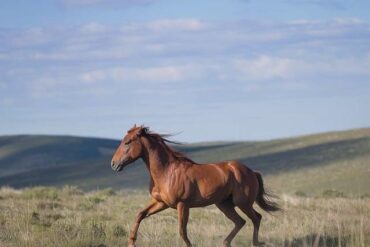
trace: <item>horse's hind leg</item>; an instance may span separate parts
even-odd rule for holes
[[[261,214],[260,214],[256,211],[254,209],[251,205],[246,204],[238,205],[238,207],[252,220],[254,228],[253,233],[253,245],[256,246],[260,246],[264,244],[263,242],[259,242],[258,238],[259,230],[260,223],[262,218]]]
[[[235,225],[233,229],[225,239],[224,241],[224,245],[225,247],[229,247],[231,242],[236,235],[244,225],[245,224],[245,220],[235,211],[235,206],[231,200],[227,200],[217,204],[215,205],[224,213],[226,217],[233,221]]]

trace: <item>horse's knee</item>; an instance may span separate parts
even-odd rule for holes
[[[240,218],[241,219],[237,219],[239,220],[235,222],[235,226],[239,228],[242,228],[246,223],[246,221],[244,219]]]
[[[147,213],[146,211],[139,211],[141,212],[137,213],[136,218],[136,222],[139,222],[145,218]]]
[[[253,225],[258,229],[259,228],[262,217],[263,216],[256,211],[254,211],[255,213],[255,217],[252,218]]]
[[[261,221],[262,217],[262,215],[256,211],[255,212],[255,213],[257,217],[258,221]]]

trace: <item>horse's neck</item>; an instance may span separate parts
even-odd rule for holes
[[[150,173],[151,177],[154,182],[155,183],[159,181],[165,174],[167,170],[166,168],[168,167],[173,160],[173,158],[162,144],[155,143],[155,142],[151,140],[145,139],[144,141],[143,139],[144,150],[144,154],[143,159]]]

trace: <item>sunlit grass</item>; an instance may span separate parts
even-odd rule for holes
[[[8,247],[35,247],[46,246],[95,247],[127,246],[127,238],[133,224],[137,212],[146,206],[150,196],[146,191],[136,190],[115,192],[109,189],[85,193],[74,187],[67,187],[60,189],[39,187],[34,189],[16,190],[7,187],[0,190],[0,246]],[[370,246],[370,198],[323,198],[299,197],[281,194],[280,203],[285,210],[279,214],[271,215],[264,213],[260,233],[260,239],[266,242],[266,246]],[[192,209],[188,229],[190,238],[195,246],[221,246],[224,238],[232,228],[232,224],[215,206],[199,209]],[[178,234],[178,226],[176,210],[168,209],[143,221],[138,236],[137,246],[185,246]],[[239,233],[233,242],[233,246],[251,246],[252,225],[248,219],[247,224]]]

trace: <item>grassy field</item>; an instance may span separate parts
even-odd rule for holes
[[[61,136],[26,136],[0,136],[0,247],[109,247],[126,246],[128,236],[137,212],[146,206],[149,200],[147,188],[149,180],[147,171],[141,162],[137,162],[120,173],[113,172],[109,166],[111,157],[119,142],[115,140]],[[201,163],[225,160],[238,160],[252,168],[262,172],[267,188],[271,189],[280,196],[279,203],[285,208],[283,212],[273,215],[266,214],[257,208],[263,215],[260,233],[261,240],[267,242],[266,246],[357,246],[361,247],[370,246],[370,128],[326,133],[274,140],[247,142],[221,142],[189,144],[175,147],[196,161]],[[192,209],[188,229],[190,238],[196,247],[222,246],[222,242],[232,228],[232,223],[223,216],[214,206],[203,209]],[[143,221],[137,242],[137,246],[184,246],[178,234],[177,215],[174,210],[169,209]],[[251,246],[252,224],[247,219],[247,224],[233,241],[233,246]],[[115,190],[110,189],[96,190],[112,186]],[[57,187],[36,187],[40,185]],[[6,185],[18,188],[12,189]],[[64,186],[69,183],[72,187]]]
[[[66,187],[59,189],[52,187],[38,187],[19,190],[3,187],[0,191],[0,247],[51,247],[55,246],[78,247],[103,247],[126,246],[127,238],[134,220],[136,213],[146,205],[149,199],[147,192],[142,190],[131,190],[115,192],[112,188],[85,193],[75,187]],[[265,241],[267,246],[370,246],[370,198],[345,198],[339,193],[331,193],[327,191],[321,197],[311,197],[280,195],[279,203],[284,208],[283,212],[272,215],[264,213],[260,233],[261,240]],[[188,229],[190,238],[195,246],[222,246],[222,240],[232,228],[232,223],[221,214],[216,207],[212,206],[202,209],[192,209]],[[169,209],[143,221],[139,233],[137,246],[185,246],[177,233],[177,215],[175,210]],[[232,246],[251,246],[252,224],[247,220],[247,225],[240,232],[234,241]],[[256,206],[258,211],[262,211]]]

